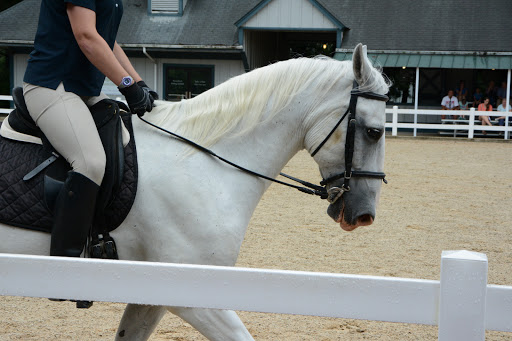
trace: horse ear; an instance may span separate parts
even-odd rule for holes
[[[353,69],[356,81],[360,84],[364,84],[370,79],[371,75],[371,67],[367,57],[367,46],[360,43],[355,47],[353,54]]]

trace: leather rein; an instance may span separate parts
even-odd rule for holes
[[[304,193],[318,196],[322,199],[326,199],[332,204],[344,194],[342,193],[350,191],[349,182],[352,177],[364,177],[378,179],[382,179],[386,184],[385,174],[381,172],[359,171],[352,170],[352,161],[354,149],[354,144],[356,120],[355,118],[356,112],[357,98],[360,97],[382,101],[388,101],[388,96],[370,92],[361,92],[357,91],[358,84],[354,80],[354,85],[351,94],[350,104],[347,110],[324,140],[322,141],[311,155],[313,157],[322,147],[333,134],[348,114],[349,116],[347,134],[345,145],[345,171],[322,180],[319,186],[283,173],[279,174],[283,176],[307,187],[302,187],[272,178],[238,165],[218,155],[214,152],[184,137],[165,129],[150,122],[139,116],[140,119],[147,124],[172,136],[193,147],[222,161],[242,171],[254,176],[296,189]],[[328,184],[344,177],[344,184],[340,187],[333,187],[328,190],[325,188]],[[346,169],[351,170],[347,173]]]

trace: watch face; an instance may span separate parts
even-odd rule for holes
[[[130,77],[125,77],[124,79],[123,77],[122,83],[125,87],[131,85],[132,83],[132,78]]]

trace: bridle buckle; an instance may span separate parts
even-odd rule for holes
[[[347,175],[347,171],[345,171],[344,174],[344,179],[350,180],[352,176],[352,171],[350,171]]]
[[[343,184],[342,187],[334,187],[330,188],[327,192],[327,200],[330,204],[334,204],[339,198],[341,198],[344,193],[350,190],[350,188],[345,188]]]

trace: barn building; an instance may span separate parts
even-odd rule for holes
[[[124,0],[124,14],[118,38],[138,72],[166,100],[177,100],[192,97],[232,77],[267,64],[301,55],[308,56],[322,53],[340,60],[350,59],[353,48],[360,42],[367,45],[370,59],[384,68],[384,72],[394,81],[391,104],[398,103],[404,106],[437,107],[449,88],[457,88],[463,79],[470,95],[479,87],[484,91],[492,80],[498,88],[505,81],[510,93],[510,71],[512,67],[511,0],[496,0],[485,2],[470,0],[463,2],[452,0],[415,1],[305,0]],[[8,48],[10,59],[11,87],[21,85],[27,59],[32,47],[38,20],[40,0],[26,0],[0,13],[0,47]],[[112,96],[118,95],[116,86],[107,80],[102,90]]]

